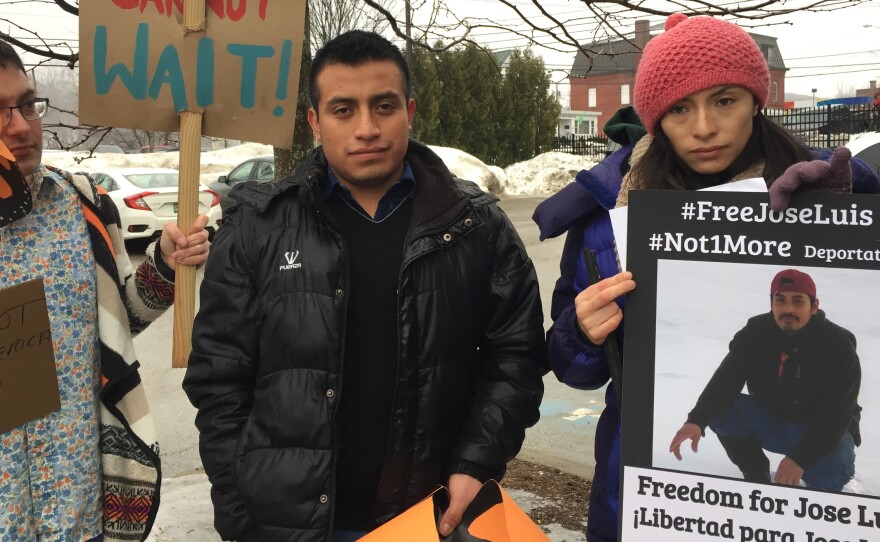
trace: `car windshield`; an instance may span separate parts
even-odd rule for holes
[[[176,187],[178,186],[179,175],[176,173],[145,173],[129,174],[125,176],[130,182],[139,188],[153,188]]]

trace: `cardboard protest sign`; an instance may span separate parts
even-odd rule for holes
[[[254,141],[287,147],[292,144],[304,32],[305,0],[240,0],[108,0],[84,2],[79,12],[81,49],[80,98],[80,123],[160,131],[180,131],[180,170],[178,227],[186,233],[196,219],[201,136],[205,135]],[[195,267],[183,264],[176,269],[172,367],[187,367],[195,299]]]
[[[662,190],[631,192],[628,232],[628,262],[638,286],[627,298],[625,333],[620,531],[623,542],[722,540],[794,542],[866,541],[880,539],[880,472],[880,396],[872,392],[880,382],[880,326],[875,315],[880,298],[880,198],[868,195],[795,195],[786,212],[771,212],[766,194]],[[708,411],[714,411],[694,452],[688,439],[680,443],[681,461],[672,454],[674,440],[687,420],[695,420]],[[770,481],[786,474],[802,443],[815,441],[796,486]],[[809,289],[803,273],[815,284],[815,303],[799,292]],[[858,406],[839,400],[849,393]],[[835,328],[817,327],[826,318]],[[781,391],[768,399],[766,389]],[[744,465],[759,465],[757,471],[744,469]],[[795,309],[797,296],[806,304]],[[732,367],[743,367],[740,373],[727,371]]]
[[[223,0],[206,0],[206,31],[186,34],[181,23],[183,0],[107,0],[83,2],[80,8],[80,123],[173,132],[180,130],[179,112],[187,111],[203,113],[202,133],[209,136],[240,139],[286,147],[291,145],[295,115],[304,27],[305,0],[260,0],[232,2]]]
[[[0,290],[0,435],[28,422],[46,415],[60,408],[60,400],[48,313],[42,279],[36,279],[11,287]]]
[[[543,533],[502,489],[495,481],[488,481],[481,489],[465,512],[459,526],[448,536],[443,538],[443,542],[550,542]],[[359,539],[360,542],[440,542],[437,526],[442,512],[448,507],[448,498],[445,488],[439,488],[433,494],[382,526]]]

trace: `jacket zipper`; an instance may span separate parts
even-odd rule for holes
[[[405,254],[398,274],[397,289],[397,326],[398,344],[397,366],[394,390],[392,398],[392,413],[396,408],[398,399],[401,373],[403,364],[407,358],[402,345],[401,319],[402,305],[401,289],[403,277],[406,269],[416,260],[434,252],[448,248],[462,236],[475,228],[470,228],[448,242],[420,253],[412,255],[408,260]],[[446,226],[421,231],[415,230],[409,233],[404,242],[404,248],[408,249],[415,240],[436,235],[456,224],[463,223],[467,216],[473,214],[474,210],[470,205],[466,205],[462,212]],[[384,472],[387,470],[394,429],[394,413],[389,421],[390,425],[388,438],[386,444],[385,460],[374,500],[373,511],[373,517],[377,511],[377,506],[383,485]]]

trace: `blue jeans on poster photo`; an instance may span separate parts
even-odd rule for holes
[[[804,426],[782,420],[768,411],[753,396],[741,394],[726,412],[708,425],[718,436],[732,460],[736,452],[732,452],[729,443],[733,440],[742,441],[753,436],[762,449],[775,453],[785,455],[800,441],[805,431]],[[801,479],[807,487],[823,489],[839,492],[853,478],[855,471],[855,447],[852,435],[847,431],[833,449],[823,456],[813,465],[806,469]],[[736,464],[743,471],[743,464]],[[743,455],[753,454],[750,450]]]

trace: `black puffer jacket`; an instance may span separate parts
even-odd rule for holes
[[[321,194],[327,166],[320,148],[293,175],[265,185],[249,185],[236,192],[243,204],[217,233],[205,271],[184,388],[197,410],[201,457],[212,485],[216,529],[224,539],[309,542],[328,540],[332,526],[335,480],[335,414],[345,387],[340,370],[343,358],[348,276],[346,249]],[[454,179],[440,159],[425,146],[411,140],[407,157],[418,181],[399,279],[399,360],[392,414],[390,440],[374,516],[383,522],[423,498],[454,471],[481,478],[500,477],[521,446],[525,429],[538,421],[543,376],[547,371],[538,280],[518,235],[491,195],[485,194],[472,183]]]

